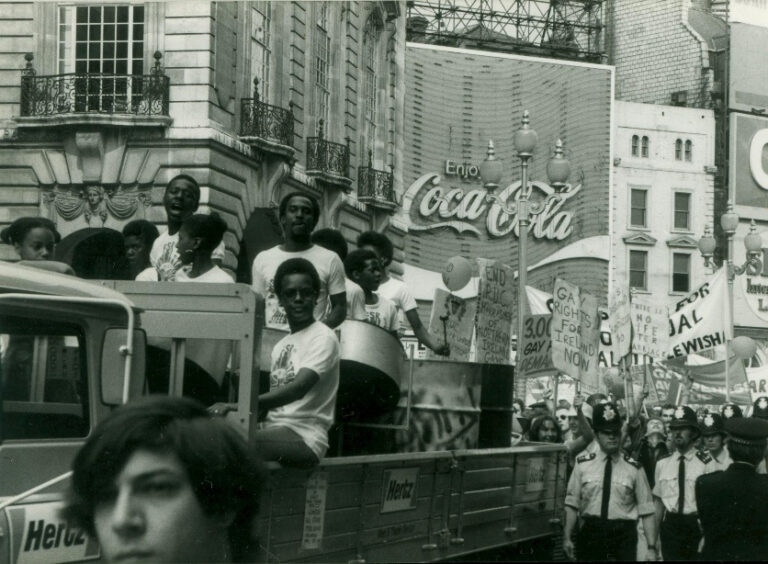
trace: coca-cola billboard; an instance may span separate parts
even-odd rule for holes
[[[409,43],[406,53],[405,148],[403,158],[403,180],[405,191],[399,218],[409,227],[406,242],[406,279],[435,279],[418,273],[439,273],[448,258],[457,255],[495,259],[517,269],[518,218],[512,208],[521,191],[520,164],[512,140],[524,110],[530,111],[530,126],[538,132],[538,143],[529,165],[530,200],[543,201],[556,190],[548,182],[545,168],[559,138],[565,143],[565,155],[571,163],[571,174],[558,199],[552,199],[539,215],[531,217],[528,253],[529,283],[550,292],[556,275],[583,287],[603,301],[607,292],[609,260],[612,68],[605,66]],[[504,166],[500,186],[490,193],[483,184],[480,171],[490,139],[494,142],[496,154]]]

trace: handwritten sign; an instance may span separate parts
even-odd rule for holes
[[[469,360],[472,338],[477,307],[477,299],[463,299],[451,294],[446,290],[438,288],[435,291],[430,319],[429,332],[437,337],[439,342],[443,337],[444,330],[442,317],[448,317],[445,321],[445,335],[450,346],[450,360],[465,361]],[[443,359],[447,358],[436,355],[429,349],[426,358]]]
[[[649,356],[657,361],[665,360],[669,347],[669,314],[666,306],[645,298],[636,297],[631,304],[631,321],[634,332],[632,347],[632,353]]]
[[[326,500],[328,485],[328,476],[327,472],[315,472],[309,477],[306,488],[305,510],[302,542],[301,546],[303,550],[311,550],[321,548],[324,531],[324,521]]]
[[[629,295],[623,288],[616,288],[612,294],[609,303],[608,317],[610,320],[610,331],[611,349],[615,358],[620,359],[629,354],[632,335],[631,313]]]
[[[523,333],[521,350],[522,354],[517,366],[517,376],[531,375],[552,372],[555,368],[552,362],[550,328],[552,319],[552,314],[542,314],[540,315],[525,315],[523,322]]]
[[[600,320],[598,314],[596,298],[563,280],[558,278],[555,283],[553,309],[553,317],[551,325],[552,359],[555,367],[578,380],[594,378],[597,372],[599,343],[600,339]]]
[[[543,491],[545,488],[545,483],[547,466],[546,459],[542,458],[531,458],[528,462],[528,470],[525,487],[525,492],[534,492]]]
[[[509,364],[510,338],[516,305],[514,271],[509,267],[499,262],[478,258],[480,277],[479,298],[477,307],[476,340],[476,361],[482,363]]]

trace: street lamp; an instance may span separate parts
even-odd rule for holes
[[[727,267],[729,308],[732,333],[734,326],[734,298],[733,285],[736,276],[759,271],[761,266],[760,255],[762,251],[762,237],[758,234],[754,220],[751,221],[749,232],[744,239],[744,243],[746,251],[746,260],[742,265],[733,264],[733,238],[739,223],[739,217],[734,211],[732,201],[728,206],[727,210],[720,218],[721,227],[727,239],[728,251],[725,263]],[[698,247],[707,267],[713,264],[712,257],[717,244],[709,226],[705,226],[704,234],[698,242]],[[736,356],[741,359],[747,359],[754,355],[757,346],[751,338],[744,336],[736,337],[731,343],[732,348]],[[728,354],[728,343],[726,343],[725,375],[726,401],[730,402],[730,384]]]
[[[538,134],[530,127],[529,112],[523,111],[521,128],[514,133],[514,145],[521,163],[521,185],[516,201],[509,204],[500,200],[493,192],[499,186],[504,166],[495,156],[493,141],[489,142],[487,156],[480,166],[480,174],[487,192],[486,200],[495,202],[506,215],[516,215],[518,223],[518,308],[517,331],[517,359],[522,358],[523,308],[526,298],[527,268],[527,247],[528,229],[531,219],[549,208],[552,203],[562,199],[561,190],[565,187],[570,171],[570,163],[564,156],[563,142],[557,139],[553,156],[547,164],[546,170],[549,181],[555,191],[542,200],[529,201],[530,189],[528,181],[528,167],[538,140]]]

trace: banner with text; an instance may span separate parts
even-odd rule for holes
[[[667,306],[646,298],[634,296],[631,305],[631,322],[633,331],[632,352],[639,355],[647,355],[657,361],[666,359],[669,349],[669,333],[670,319]]]
[[[441,337],[445,336],[450,347],[450,355],[447,359],[459,361],[469,361],[472,337],[477,306],[477,299],[463,299],[443,289],[437,288],[434,295],[429,325],[430,334]],[[438,356],[428,349],[425,357],[432,359],[446,359],[446,357]]]
[[[674,388],[673,382],[677,382],[682,385],[684,376],[681,372],[663,364],[653,364],[651,375],[657,396],[665,402],[670,392],[670,388]],[[693,404],[718,405],[724,403],[726,395],[724,385],[719,386],[707,385],[693,376],[694,382],[689,398],[688,403]],[[732,402],[743,405],[750,403],[750,397],[748,388],[745,383],[731,386],[730,398]]]
[[[509,364],[510,358],[510,339],[516,306],[516,299],[514,270],[500,262],[486,259],[478,258],[480,281],[477,309],[476,334],[476,361],[482,363]]]
[[[711,279],[703,284],[688,296],[676,304],[676,310],[669,315],[669,357],[679,357],[709,349],[724,344],[732,338],[732,324],[729,306],[726,267],[722,267]]]
[[[596,298],[578,287],[558,278],[555,283],[554,291],[553,316],[551,325],[552,359],[555,367],[574,378],[591,385],[596,383],[598,375],[598,357],[600,337],[600,322]]]
[[[612,294],[609,303],[608,317],[610,321],[611,340],[613,356],[617,359],[621,359],[629,353],[632,336],[632,326],[630,318],[630,301],[628,292],[621,288],[616,288]]]

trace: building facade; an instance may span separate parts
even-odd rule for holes
[[[131,219],[144,218],[161,225],[166,221],[161,197],[167,181],[180,172],[191,174],[201,185],[201,211],[217,211],[227,222],[225,266],[246,282],[252,256],[280,240],[273,207],[290,189],[311,193],[322,202],[321,226],[340,227],[351,241],[363,229],[386,229],[400,247],[404,233],[389,221],[402,189],[403,79],[406,22],[397,2],[132,2],[101,4],[78,2],[9,2],[1,5],[0,62],[0,164],[1,226],[21,216],[44,215],[53,219],[64,238],[57,257],[102,267],[78,273],[87,277],[105,276],[110,259],[103,246],[84,243],[98,236],[108,242]],[[12,248],[0,245],[0,259],[15,259]]]
[[[611,275],[614,288],[630,288],[638,294],[650,294],[664,303],[670,303],[696,288],[711,270],[705,266],[696,245],[705,227],[712,224],[714,188],[714,116],[712,110],[615,101],[615,122],[612,205],[613,210]]]

